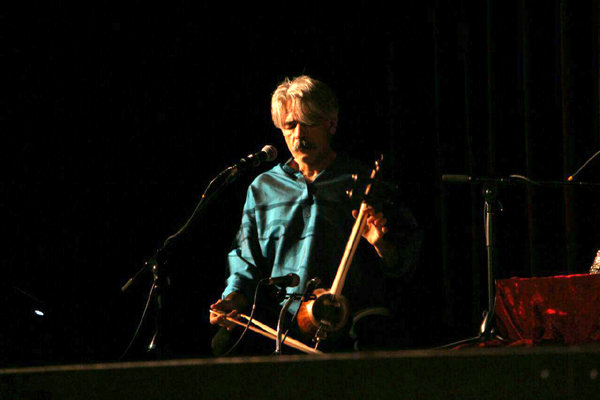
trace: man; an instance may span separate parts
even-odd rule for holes
[[[307,76],[301,76],[292,80],[286,79],[272,94],[271,112],[274,125],[281,130],[292,158],[257,177],[248,190],[241,226],[235,245],[228,258],[230,273],[223,296],[210,308],[226,313],[218,316],[212,313],[209,322],[231,329],[235,326],[226,317],[235,318],[238,312],[248,307],[258,281],[268,276],[281,276],[293,273],[300,277],[299,288],[303,288],[312,277],[319,277],[326,288],[330,286],[341,258],[357,212],[345,193],[352,183],[351,175],[363,171],[363,166],[332,148],[332,137],[336,135],[338,118],[338,102],[332,90],[322,82]],[[388,230],[387,220],[381,212],[369,207],[365,230],[361,233],[372,249],[359,249],[355,258],[363,261],[353,262],[344,292],[353,306],[364,306],[364,297],[371,297],[380,288],[368,286],[369,278],[384,272],[397,276],[411,269],[414,264],[414,253],[407,257],[404,248],[401,253],[396,243],[386,238]],[[410,215],[403,227],[416,231],[416,224]],[[366,263],[363,253],[367,253]]]

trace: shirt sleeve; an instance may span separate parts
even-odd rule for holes
[[[391,220],[392,232],[386,237],[393,242],[398,252],[398,262],[392,267],[387,267],[382,263],[383,272],[388,276],[396,278],[401,277],[406,279],[410,279],[417,268],[422,247],[423,237],[423,232],[418,223],[411,210],[403,204],[399,203],[394,206],[391,212],[384,213]]]
[[[406,278],[411,278],[417,268],[421,254],[424,234],[412,212],[407,207],[401,206],[399,210],[400,217],[399,218],[400,231],[396,238],[396,242],[398,246],[400,264],[399,269],[400,275]]]
[[[255,214],[255,200],[251,188],[249,188],[244,206],[242,217],[241,224],[233,243],[232,248],[228,255],[227,264],[229,275],[226,282],[226,287],[221,295],[223,299],[233,292],[241,292],[251,299],[261,274],[260,268],[262,257],[258,237]]]

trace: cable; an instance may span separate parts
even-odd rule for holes
[[[123,353],[119,358],[119,361],[123,359],[123,358],[127,353],[135,340],[136,339],[143,322],[151,300],[152,299],[152,295],[157,286],[154,281],[153,282],[141,317],[134,334],[129,344]]]

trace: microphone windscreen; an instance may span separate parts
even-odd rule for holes
[[[291,279],[290,287],[294,287],[298,285],[300,281],[300,277],[296,274],[290,273],[289,275]]]
[[[278,154],[277,150],[274,146],[270,145],[265,145],[262,149],[261,151],[265,153],[266,153],[267,157],[266,157],[265,161],[272,161],[276,159]]]

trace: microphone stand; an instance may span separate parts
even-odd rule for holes
[[[480,327],[480,336],[484,339],[488,339],[492,332],[492,322],[494,315],[495,306],[494,289],[494,250],[495,248],[493,224],[494,210],[496,204],[497,186],[495,183],[485,183],[483,189],[485,218],[484,223],[487,259],[487,281],[488,307],[482,323]],[[502,211],[501,206],[498,211]]]
[[[283,320],[285,316],[287,311],[291,305],[293,301],[297,299],[298,297],[292,294],[286,301],[283,306],[280,312],[278,320],[277,329],[276,347],[275,350],[274,355],[281,355],[282,335],[282,330]]]
[[[184,225],[175,233],[167,238],[151,258],[145,262],[142,268],[122,286],[121,291],[125,292],[145,271],[152,271],[153,280],[147,304],[154,302],[154,332],[150,342],[147,347],[147,352],[155,352],[157,356],[161,356],[162,348],[161,338],[162,334],[162,320],[164,305],[165,290],[169,283],[169,278],[163,275],[163,265],[166,264],[166,254],[173,246],[186,230],[219,195],[224,189],[236,179],[239,174],[239,169],[236,167],[229,167],[221,172],[210,182],[193,212]],[[136,337],[146,315],[145,309],[133,338],[121,358],[126,354]],[[217,180],[226,175],[227,175],[219,187],[216,188],[213,193],[207,196],[207,194],[212,186]]]
[[[487,290],[487,308],[483,314],[483,320],[479,329],[479,335],[475,337],[462,340],[442,347],[452,347],[460,345],[488,340],[493,336],[493,320],[495,311],[494,270],[495,245],[494,224],[494,217],[496,210],[498,187],[498,183],[509,183],[502,179],[497,180],[489,179],[484,180],[476,180],[483,183],[483,187],[482,192],[484,200],[484,227],[486,252]],[[497,211],[503,211],[500,205]]]

